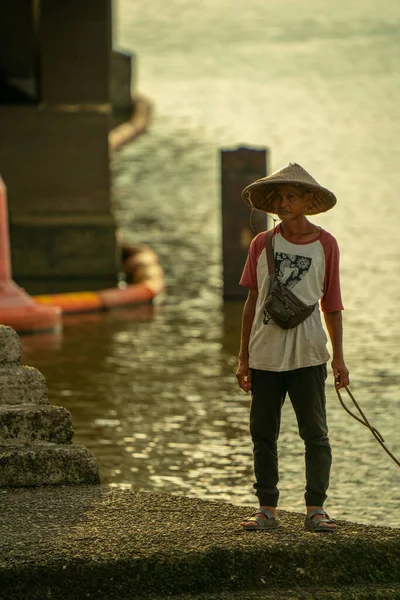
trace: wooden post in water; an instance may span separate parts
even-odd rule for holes
[[[221,150],[221,182],[222,216],[223,275],[223,294],[224,300],[243,300],[247,295],[247,290],[238,284],[246,259],[249,246],[253,237],[268,227],[266,214],[260,211],[252,211],[241,198],[241,193],[244,187],[256,180],[267,175],[268,150],[240,147],[233,150]]]

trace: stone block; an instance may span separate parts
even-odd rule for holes
[[[62,407],[50,405],[44,405],[22,404],[20,405],[8,406],[4,405],[0,406],[0,440],[2,445],[29,445],[38,443],[49,442],[57,444],[70,444],[74,434],[71,416],[68,410]]]
[[[16,405],[32,403],[40,405],[48,404],[48,397],[47,384],[43,375],[36,368],[25,366],[5,366],[0,368],[0,405]]]
[[[0,487],[6,488],[11,487],[32,487],[46,485],[66,485],[99,484],[100,480],[97,462],[93,454],[83,446],[74,444],[49,444],[37,444],[33,446],[0,446]]]
[[[61,485],[96,484],[100,483],[98,466],[94,455],[84,447],[71,443],[74,432],[70,413],[64,408],[48,404],[46,380],[36,369],[21,365],[21,348],[19,337],[11,327],[0,326],[0,487],[28,487],[46,485]]]
[[[0,367],[9,365],[12,366],[20,365],[22,352],[19,338],[16,332],[11,327],[0,325]],[[1,313],[0,315],[0,323],[1,321]]]

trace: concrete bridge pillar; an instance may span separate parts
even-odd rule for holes
[[[15,280],[31,293],[73,291],[114,286],[117,280],[117,252],[114,221],[111,210],[108,135],[112,113],[110,98],[111,30],[111,0],[72,0],[68,2],[55,2],[51,0],[16,1],[0,0],[0,12],[7,15],[7,27],[14,35],[5,34],[6,25],[0,26],[0,119],[0,156],[1,174],[8,188],[12,266]]]

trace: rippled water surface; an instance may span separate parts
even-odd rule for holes
[[[346,358],[352,379],[352,389],[373,424],[383,433],[389,448],[399,456],[400,385],[399,262],[400,114],[399,41],[400,5],[397,1],[338,0],[334,3],[311,0],[300,4],[287,0],[218,0],[134,3],[120,0],[116,7],[115,45],[139,53],[139,89],[154,99],[157,113],[150,132],[119,152],[113,159],[115,215],[127,239],[147,243],[158,253],[166,273],[168,290],[166,306],[121,310],[108,314],[68,318],[62,337],[38,336],[24,339],[24,362],[38,367],[47,376],[52,402],[66,406],[72,412],[76,433],[75,441],[91,447],[100,462],[103,484],[184,494],[253,505],[251,447],[248,432],[249,398],[236,387],[234,375],[240,330],[241,303],[222,304],[219,196],[219,148],[240,145],[269,146],[272,170],[294,160],[338,194],[337,208],[314,220],[333,233],[341,245]],[[344,412],[330,384],[328,394],[330,434],[334,455],[330,493],[326,507],[338,516],[366,523],[383,522],[399,527],[399,470],[366,429]],[[293,412],[288,401],[284,410],[280,447],[282,508],[303,510],[303,445],[298,437]]]

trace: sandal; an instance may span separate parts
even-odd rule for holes
[[[310,531],[317,532],[332,532],[336,531],[336,527],[329,527],[329,524],[335,524],[336,520],[330,518],[328,514],[321,508],[317,508],[319,509],[314,509],[307,514],[305,522],[305,528]],[[316,515],[321,515],[320,517],[312,518]]]
[[[278,527],[278,521],[272,512],[260,507],[254,511],[249,519],[246,519],[246,521],[250,521],[254,523],[254,525],[243,525],[242,528],[247,531],[273,529]],[[260,513],[264,514],[267,518],[265,519],[255,516]]]

